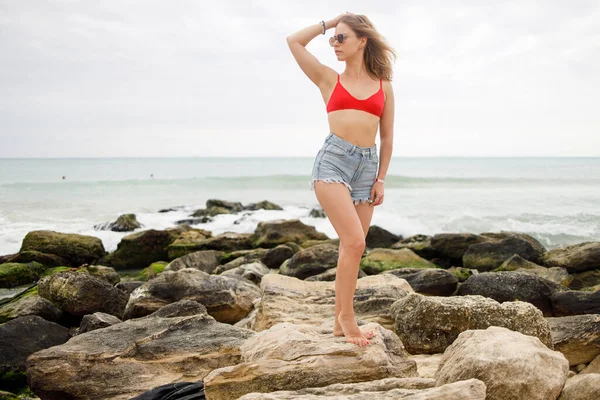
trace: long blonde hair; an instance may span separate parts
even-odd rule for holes
[[[367,71],[373,78],[391,81],[393,73],[392,67],[397,57],[396,51],[389,45],[385,39],[375,28],[372,22],[364,15],[346,15],[341,18],[338,23],[343,23],[349,26],[359,38],[366,37],[367,43],[364,49],[363,57]]]

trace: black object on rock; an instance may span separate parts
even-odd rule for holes
[[[163,385],[155,388],[129,400],[205,400],[204,387],[203,380],[196,382],[179,382]]]

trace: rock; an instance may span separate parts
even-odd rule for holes
[[[586,367],[581,373],[600,373],[600,355],[594,358]]]
[[[555,292],[551,297],[551,302],[555,317],[563,316],[585,314],[600,314],[600,291],[592,292],[587,292],[571,291]]]
[[[260,261],[257,261],[246,264],[240,266],[226,271],[221,274],[226,276],[237,275],[242,277],[258,285],[259,285],[264,275],[269,274],[270,270]]]
[[[373,400],[403,399],[412,400],[481,400],[485,399],[486,388],[484,383],[476,379],[461,381],[437,387],[429,386],[436,382],[432,379],[414,378],[386,378],[378,380],[364,382],[343,384],[338,383],[318,388],[305,388],[294,391],[278,391],[267,393],[252,393],[242,396],[238,400],[281,399],[305,400],[314,399],[332,399],[358,400],[367,398]]]
[[[169,309],[143,318],[129,320],[124,322],[75,336],[64,344],[43,350],[29,357],[26,366],[31,389],[42,399],[72,399],[79,398],[102,399],[129,399],[162,384],[188,380],[200,381],[212,370],[231,365],[236,365],[241,361],[239,348],[254,332],[217,322],[205,312],[197,314],[202,305],[190,306],[188,301],[170,305]]]
[[[0,264],[5,263],[29,263],[33,261],[37,262],[41,264],[46,268],[50,268],[62,266],[69,265],[69,261],[62,258],[54,254],[49,254],[40,252],[38,251],[31,250],[18,253],[6,258],[5,260],[0,259]]]
[[[186,268],[178,271],[166,271],[134,290],[128,301],[123,319],[138,318],[149,314],[170,303],[182,300],[194,300],[204,305],[207,309],[209,314],[219,322],[228,323],[235,323],[247,316],[253,307],[253,300],[260,296],[260,289],[250,281],[238,276],[211,275],[195,269]]]
[[[282,322],[319,325],[326,321],[330,321],[332,327],[335,314],[335,299],[334,282],[309,282],[279,274],[269,274],[264,276],[261,282],[262,295],[255,321],[252,330],[261,331]],[[376,275],[363,278],[357,280],[354,299],[354,310],[359,326],[364,323],[362,319],[378,323],[387,329],[392,329],[393,320],[389,312],[391,304],[398,299],[413,291],[405,280],[392,275],[386,276]]]
[[[8,263],[0,264],[0,288],[10,288],[28,284],[34,283],[38,280],[45,270],[45,267],[39,263],[34,261],[29,263]]]
[[[178,258],[172,261],[165,267],[164,271],[177,271],[186,268],[196,269],[211,274],[216,267],[220,264],[223,253],[222,251],[212,250],[202,250],[193,252]]]
[[[263,221],[259,222],[254,233],[254,247],[272,248],[284,243],[289,242],[301,243],[309,239],[318,240],[326,240],[329,238],[324,234],[316,231],[315,227],[304,224],[298,219],[287,220],[279,219],[281,220]]]
[[[546,252],[546,248],[536,239],[530,235],[521,232],[507,231],[503,231],[499,232],[488,232],[480,233],[480,236],[491,240],[500,241],[509,238],[517,238],[525,241],[529,243],[536,253],[540,255]],[[539,261],[534,261],[537,263]]]
[[[377,248],[369,252],[366,257],[362,257],[360,264],[361,269],[366,273],[370,275],[374,275],[386,271],[402,268],[436,268],[436,265],[427,260],[422,258],[409,249],[401,249],[397,250],[393,249],[381,249]]]
[[[591,400],[600,398],[600,374],[595,373],[593,374],[581,374],[568,379],[558,400]]]
[[[9,383],[16,388],[27,386],[27,378],[25,374],[26,359],[32,354],[38,351],[67,342],[70,338],[67,329],[53,322],[48,321],[36,315],[31,315],[17,318],[0,325],[0,370],[0,377],[3,381],[10,377],[12,382],[1,382],[2,386],[6,389],[5,384]]]
[[[195,218],[188,218],[180,220],[175,221],[175,224],[180,225],[186,226],[198,224],[212,222],[213,218],[205,216],[201,217]],[[177,255],[180,256],[182,255]]]
[[[200,209],[196,210],[193,214],[190,215],[193,217],[213,217],[217,215],[224,214],[234,214],[235,212],[227,208],[215,206],[211,207],[207,207],[206,209]]]
[[[372,224],[369,228],[368,233],[366,237],[366,247],[371,249],[376,248],[388,248],[402,238],[380,227]]]
[[[256,262],[260,262],[260,260],[268,250],[260,248],[249,250],[243,250],[225,254],[220,262],[222,263],[226,261],[224,260],[231,259],[231,260],[222,265],[217,266],[213,271],[213,274],[220,274],[227,270],[236,269],[243,265],[252,263]],[[226,257],[230,255],[233,257]]]
[[[300,279],[304,279],[310,276],[319,274],[329,269],[337,266],[338,258],[338,248],[329,244],[321,244],[299,251],[292,256],[288,263],[280,267],[280,274],[295,277]]]
[[[206,203],[206,208],[219,207],[224,208],[234,213],[238,212],[243,211],[244,208],[241,202],[231,202],[223,200],[217,199],[209,199]]]
[[[127,295],[104,280],[95,276],[71,271],[66,271],[40,279],[38,286],[39,295],[53,303],[56,307],[73,315],[82,316],[93,313],[98,311],[107,313],[115,316],[121,319],[127,300]]]
[[[481,236],[470,233],[442,233],[432,236],[430,242],[430,247],[421,249],[427,259],[434,259],[440,265],[445,267],[456,266],[463,266],[463,256],[470,246],[475,244],[488,242],[490,240]]]
[[[276,204],[265,200],[257,203],[251,203],[243,207],[244,210],[249,210],[254,211],[262,209],[267,210],[283,210],[283,208]]]
[[[322,273],[315,275],[309,277],[304,280],[308,281],[328,281],[330,282],[335,281],[337,273],[337,267],[333,268],[331,268]],[[358,274],[358,279],[368,276],[365,272],[359,269]]]
[[[86,315],[83,318],[79,328],[79,334],[103,328],[117,324],[122,322],[120,319],[112,315],[100,312],[95,313]]]
[[[85,265],[80,268],[76,270],[77,272],[90,274],[102,279],[113,285],[115,285],[120,282],[120,276],[113,268],[100,265]]]
[[[63,233],[47,230],[30,231],[23,240],[21,247],[20,252],[29,251],[38,251],[44,253],[56,255],[69,262],[68,266],[77,267],[83,264],[94,264],[106,254],[102,241],[98,238],[91,236],[67,233]]]
[[[455,292],[458,284],[458,278],[453,274],[445,270],[437,268],[427,268],[423,269],[417,269],[417,271],[412,273],[399,276],[408,282],[415,292],[428,295],[441,296],[448,296]],[[396,275],[396,271],[402,271],[403,269],[398,270],[386,271],[384,273],[390,273]]]
[[[435,375],[436,386],[473,378],[483,381],[487,387],[486,400],[539,400],[557,399],[565,383],[569,369],[568,362],[560,352],[548,349],[538,338],[515,332],[503,327],[491,326],[484,330],[469,330],[462,332],[454,342],[447,348],[442,357],[439,368]]]
[[[576,273],[572,274],[572,280],[569,285],[569,288],[573,290],[580,290],[587,287],[595,286],[600,284],[600,268]]]
[[[0,324],[13,319],[30,315],[37,315],[49,321],[58,323],[63,313],[49,301],[38,295],[37,285],[35,287],[31,289],[9,302],[0,306]]]
[[[340,242],[339,238],[335,238],[337,239],[317,240],[307,240],[300,243],[300,247],[303,248],[307,248],[312,247],[316,245],[323,244],[329,244],[339,248],[340,244]],[[290,242],[286,243],[289,245]]]
[[[508,259],[515,254],[527,260],[538,263],[541,257],[541,252],[528,241],[517,237],[510,237],[499,241],[477,243],[469,246],[463,256],[462,265],[467,268],[476,269],[481,272],[486,272],[491,271],[499,267]]]
[[[261,261],[263,263],[270,269],[275,269],[279,268],[284,261],[292,257],[296,251],[295,252],[293,248],[286,244],[282,244],[270,249],[262,256]]]
[[[421,354],[413,355],[409,358],[414,359],[417,364],[417,370],[419,377],[424,378],[429,378],[433,379],[435,373],[438,369],[443,353],[437,353],[433,354]]]
[[[583,363],[589,363],[600,354],[600,314],[591,314],[589,315],[578,315],[562,317],[547,318],[550,327],[555,350],[561,351],[569,361],[570,366],[574,366]]]
[[[537,337],[548,347],[552,349],[552,340],[549,327],[541,312],[533,305],[521,301],[500,303],[494,300],[477,295],[444,297],[426,296],[415,293],[410,293],[393,303],[390,312],[395,321],[394,329],[404,344],[408,352],[412,354],[430,354],[443,352],[462,332],[472,329],[485,329],[492,325],[500,326],[529,335]]]
[[[153,263],[148,267],[143,270],[138,276],[136,280],[144,282],[154,278],[164,271],[168,263],[164,261],[159,261]]]
[[[253,234],[229,232],[225,232],[216,236],[201,240],[194,246],[194,251],[205,250],[216,250],[228,252],[245,249],[250,249],[254,246],[252,244]]]
[[[144,282],[145,281],[130,281],[128,282],[120,282],[114,286],[116,287],[116,288],[125,292],[128,297],[137,287],[141,286]]]
[[[296,324],[285,322],[273,326],[248,339],[241,347],[243,363],[214,370],[204,378],[206,398],[218,400],[236,398],[245,394],[255,392],[272,392],[278,390],[297,390],[307,386],[320,387],[336,383],[362,382],[391,377],[417,377],[416,362],[410,359],[396,335],[376,324],[370,324],[376,331],[370,345],[363,348],[347,342],[345,338],[333,336],[332,328],[320,327],[304,324]]]
[[[494,270],[494,272],[509,271],[518,271],[535,275],[554,282],[565,286],[569,285],[574,278],[570,275],[569,275],[565,268],[557,267],[552,267],[550,268],[544,267],[529,261],[515,254]]]
[[[522,272],[510,271],[503,272],[489,272],[477,274],[472,276],[459,287],[457,293],[459,295],[480,295],[491,298],[499,302],[519,300],[528,302],[536,306],[543,312],[544,316],[553,316],[552,304],[550,299],[553,294],[559,291],[566,290],[563,286],[539,277]]]
[[[310,211],[309,216],[309,217],[316,218],[326,218],[326,215],[323,209],[319,207],[320,208],[314,208]]]
[[[167,260],[167,253],[166,248],[178,235],[177,231],[159,230],[151,229],[134,233],[123,237],[117,246],[117,249],[102,259],[99,264],[110,266],[116,270],[133,269],[142,269],[154,262]]]
[[[566,268],[568,272],[572,273],[596,269],[600,266],[600,242],[585,242],[574,245],[553,249],[545,253],[542,258],[543,264],[550,267],[561,267]]]
[[[456,276],[459,282],[463,282],[467,280],[469,277],[473,275],[473,271],[478,272],[478,271],[462,267],[451,267],[446,270]]]
[[[94,229],[101,230],[109,230],[117,232],[129,232],[142,227],[143,225],[138,222],[135,214],[123,214],[118,217],[116,221],[113,222],[94,225]]]
[[[202,229],[190,228],[190,229],[182,233],[171,243],[167,247],[168,260],[173,260],[198,250],[198,244],[204,240],[212,237],[212,232]]]

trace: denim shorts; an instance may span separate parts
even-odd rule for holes
[[[330,132],[316,157],[313,167],[310,189],[314,191],[314,182],[318,180],[330,183],[341,182],[349,189],[354,205],[367,202],[371,196],[371,189],[376,179],[378,168],[378,161],[377,146],[369,147],[362,147],[353,144]]]

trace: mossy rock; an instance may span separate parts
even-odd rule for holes
[[[0,264],[0,287],[6,288],[10,288],[34,282],[38,280],[43,273],[45,269],[43,265],[34,261],[29,263],[8,263]]]
[[[65,271],[74,270],[75,269],[70,267],[64,266],[56,266],[58,267],[48,268],[46,269],[40,277],[41,278],[47,276],[48,276],[61,272]]]
[[[53,254],[58,256],[67,261],[69,266],[77,267],[83,264],[93,264],[100,258],[106,254],[102,241],[96,237],[85,235],[58,232],[46,230],[28,232],[23,240],[20,252],[33,250],[48,254]]]
[[[149,267],[148,267],[143,270],[138,276],[136,280],[147,281],[157,276],[162,273],[164,269],[168,264],[168,262],[162,261],[152,263]]]
[[[0,399],[9,399],[13,398],[16,399],[20,398],[16,394],[22,392],[28,388],[26,371],[22,371],[18,369],[14,368],[9,368],[9,369],[0,374],[0,386],[4,390],[6,390],[16,395],[13,397],[0,397]]]
[[[378,274],[382,272],[402,268],[436,268],[436,265],[427,260],[420,257],[411,250],[406,248],[397,250],[382,248],[378,248],[372,250],[367,256],[362,258],[360,264],[360,268],[366,273],[370,275]]]
[[[109,266],[116,270],[131,269],[142,269],[154,262],[168,259],[167,247],[179,236],[180,232],[173,230],[158,230],[151,229],[138,232],[123,237],[119,243],[116,250],[100,260],[97,264]]]
[[[35,261],[43,265],[47,268],[51,268],[68,264],[68,260],[66,260],[54,254],[49,254],[38,251],[33,250],[29,250],[18,253],[5,262],[22,263],[27,263]]]
[[[472,270],[462,267],[452,267],[447,269],[447,271],[453,274],[458,278],[459,282],[463,282],[467,280],[469,277],[473,275],[473,274]]]

